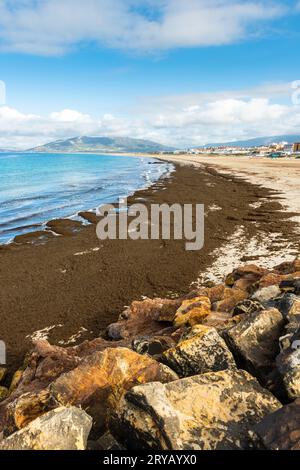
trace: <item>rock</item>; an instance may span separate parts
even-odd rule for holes
[[[148,336],[154,335],[160,331],[162,327],[159,319],[162,312],[166,312],[166,310],[176,311],[180,305],[180,301],[163,299],[155,298],[157,299],[148,299],[138,302],[133,302],[129,308],[124,312],[118,322],[110,325],[105,332],[108,338],[115,340],[133,339],[138,336],[144,336],[146,331]]]
[[[97,451],[109,451],[113,450],[114,451],[125,450],[109,432],[107,432],[99,439],[96,441],[91,442],[91,440],[88,444],[88,450]]]
[[[1,402],[6,399],[9,393],[8,389],[6,387],[0,386],[0,402]]]
[[[213,327],[218,331],[222,330],[229,327],[236,323],[232,316],[232,314],[228,312],[212,312],[203,320],[202,324]]]
[[[282,378],[284,387],[288,398],[291,400],[293,400],[300,397],[300,329],[289,339],[289,347],[287,347],[280,353],[276,359],[277,368]],[[282,343],[282,337],[281,339],[281,345]]]
[[[283,330],[284,321],[281,313],[276,309],[270,309],[259,312],[252,313],[244,317],[237,325],[230,329],[225,334],[225,338],[227,343],[240,364],[256,376],[263,380],[265,379],[267,374],[273,369],[276,357],[279,352],[279,339]]]
[[[247,264],[236,269],[230,274],[226,277],[226,285],[233,287],[240,279],[247,280],[247,288],[259,281],[262,277],[268,273],[268,270],[259,267],[253,264]]]
[[[252,297],[252,299],[262,303],[268,301],[277,297],[281,295],[281,291],[279,287],[277,285],[273,285],[268,287],[264,287],[255,292],[255,293]]]
[[[224,294],[226,287],[224,284],[219,284],[221,285],[214,286],[210,288],[202,288],[197,291],[198,295],[196,296],[205,296],[209,298],[212,304],[223,299],[224,298]]]
[[[297,279],[286,280],[282,281],[279,286],[282,291],[285,292],[290,292],[295,294],[296,295],[300,295],[300,278],[295,278]]]
[[[274,268],[277,272],[278,271],[283,274],[292,274],[298,271],[300,271],[300,258],[296,258],[293,262],[284,262]]]
[[[18,386],[22,378],[23,372],[25,371],[21,370],[19,370],[14,373],[10,386],[9,391],[10,395]]]
[[[176,312],[178,308],[178,304],[177,302],[173,302],[170,304],[165,304],[161,306],[160,312],[157,318],[157,321],[160,322],[173,323],[173,322],[175,318]]]
[[[162,353],[175,345],[175,341],[169,336],[155,336],[153,337],[143,337],[133,340],[132,345],[132,349],[139,354],[144,355],[142,354],[147,354],[151,356],[161,355]]]
[[[258,438],[259,438],[265,449],[270,450],[300,450],[300,401],[298,398],[295,402],[281,408],[273,413],[266,416],[261,422],[254,426],[254,431]]]
[[[200,296],[193,299],[185,300],[177,311],[175,318],[174,323],[176,327],[180,327],[186,325],[193,326],[200,323],[210,314],[211,310],[211,303],[209,298],[205,296]]]
[[[0,367],[0,384],[3,381],[6,375],[7,371],[7,369],[3,367]]]
[[[261,278],[259,282],[259,288],[263,288],[272,286],[273,285],[277,285],[277,287],[284,278],[285,277],[281,274],[274,272],[270,272],[272,273],[268,273]]]
[[[229,289],[231,288],[226,288],[224,292],[224,296],[222,300],[213,304],[213,310],[224,312],[231,312],[234,308],[239,302],[244,300],[248,297],[248,293],[245,291],[235,288]]]
[[[224,340],[220,337],[215,328],[210,327],[203,325],[197,325],[190,331],[176,347],[168,350],[162,356],[162,361],[177,373],[181,377],[186,377],[207,372],[218,371],[236,367],[235,361]]]
[[[73,407],[67,408],[61,407],[38,418],[32,422],[25,428],[6,439],[0,442],[0,450],[35,450],[39,451],[46,450],[86,450],[87,441],[92,425],[92,418],[86,414],[83,410]]]
[[[233,311],[233,316],[247,314],[249,314],[257,312],[264,310],[264,307],[259,301],[250,299],[246,299],[238,303],[235,307]]]
[[[42,412],[48,411],[48,407],[44,403],[43,394],[49,385],[64,373],[66,373],[78,367],[85,357],[90,356],[96,352],[101,351],[107,348],[122,347],[130,344],[130,341],[113,342],[104,340],[103,338],[97,338],[92,341],[87,341],[77,346],[66,348],[50,345],[48,341],[44,340],[36,341],[34,349],[27,359],[27,368],[23,371],[19,371],[13,382],[17,381],[18,385],[12,392],[6,400],[0,404],[0,432],[6,429],[6,435],[16,431],[16,420],[15,409],[19,407],[20,409],[25,408],[24,415],[24,421],[33,420],[42,413],[39,409],[40,393],[42,394],[41,401],[41,406]],[[28,395],[28,399],[20,400],[24,395]],[[19,414],[22,422],[22,412]],[[38,412],[34,411],[37,406]],[[51,404],[50,409],[54,408]]]
[[[109,348],[104,351],[96,353],[86,358],[80,366],[72,371],[59,377],[55,382],[50,385],[50,389],[51,397],[58,403],[65,406],[70,405],[80,406],[88,411],[95,421],[95,429],[102,430],[105,426],[106,419],[109,409],[115,408],[123,394],[132,387],[136,385],[153,381],[160,382],[166,382],[178,379],[176,374],[164,365],[160,364],[148,356],[142,356],[131,350],[124,348],[117,348],[111,349]]]
[[[247,449],[252,445],[248,433],[250,428],[255,424],[261,421],[264,416],[279,409],[281,405],[271,393],[261,387],[256,380],[245,371],[228,370],[214,373],[209,373],[179,380],[165,385],[158,383],[152,383],[132,388],[121,401],[119,407],[114,412],[110,421],[110,429],[113,435],[130,449],[181,450],[216,450]]]

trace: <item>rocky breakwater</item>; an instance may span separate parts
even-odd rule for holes
[[[135,302],[120,316],[119,321],[109,326],[103,336],[74,347],[64,348],[51,345],[46,341],[37,341],[9,386],[5,369],[0,369],[0,386],[0,449],[91,449],[219,450],[226,449],[300,449],[300,257],[293,262],[284,263],[271,270],[254,265],[241,266],[228,275],[223,284],[200,288],[179,299],[147,299]]]

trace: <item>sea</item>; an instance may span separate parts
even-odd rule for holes
[[[0,153],[0,244],[10,243],[16,235],[20,235],[37,229],[34,225],[45,224],[50,220],[58,218],[78,218],[78,212],[85,210],[95,211],[100,204],[117,202],[119,198],[129,196],[139,189],[147,188],[163,176],[167,176],[173,169],[173,165],[168,163],[154,164],[157,160],[147,158],[111,155],[80,154],[16,153]]]

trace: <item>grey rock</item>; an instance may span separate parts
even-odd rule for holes
[[[92,425],[92,418],[84,411],[75,407],[60,407],[42,416],[31,422],[28,426],[12,435],[6,439],[0,442],[0,450],[85,450],[87,445],[87,441]]]
[[[271,285],[271,286],[260,288],[252,297],[252,299],[261,302],[261,303],[266,302],[277,297],[281,295],[281,291],[279,287],[276,285]]]
[[[300,329],[292,336],[288,335],[285,339],[289,344],[289,347],[285,348],[278,356],[276,360],[277,367],[283,382],[284,388],[288,398],[292,400],[300,397]],[[281,338],[281,344],[285,344],[284,343],[284,338]]]
[[[295,402],[282,408],[267,416],[258,424],[253,428],[254,432],[264,449],[271,450],[300,450],[300,400],[296,400]]]
[[[247,449],[253,445],[249,435],[249,430],[264,417],[280,408],[281,404],[271,393],[261,387],[253,377],[245,371],[228,370],[215,373],[209,373],[179,380],[168,384],[152,383],[135,387],[124,397],[110,419],[109,427],[116,439],[130,449],[181,450],[216,450]]]
[[[244,317],[237,325],[225,332],[225,338],[227,343],[237,359],[240,365],[259,378],[265,380],[266,374],[270,373],[275,365],[275,361],[276,357],[280,351],[279,344],[279,339],[283,333],[284,320],[282,314],[276,309],[270,309],[259,312],[253,313]]]

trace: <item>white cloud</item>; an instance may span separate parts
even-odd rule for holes
[[[81,43],[92,41],[111,47],[145,50],[166,49],[171,48],[230,44],[243,38],[259,27],[259,24],[284,14],[286,10],[279,0],[119,0],[48,0],[0,0],[0,49],[5,50],[50,55],[61,54]]]
[[[300,104],[294,105],[291,100],[283,103],[275,98],[281,98],[292,91],[290,84],[261,86],[251,92],[251,90],[206,94],[190,95],[188,100],[183,96],[160,98],[160,106],[149,108],[147,104],[137,112],[129,114],[137,118],[107,114],[100,117],[94,117],[76,110],[67,109],[53,112],[46,116],[22,113],[15,109],[5,106],[0,107],[0,147],[25,149],[55,140],[68,138],[80,135],[97,135],[126,136],[153,140],[166,144],[181,147],[201,145],[210,142],[218,142],[251,138],[251,137],[299,133],[300,123]],[[266,92],[265,98],[262,91]]]

